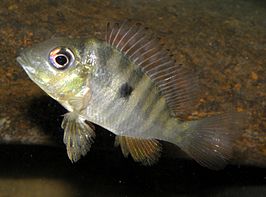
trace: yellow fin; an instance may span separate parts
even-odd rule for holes
[[[116,136],[115,145],[116,146],[120,146],[123,154],[126,158],[130,154],[134,160],[134,161],[139,162],[140,162],[144,165],[151,165],[157,162],[160,156],[161,150],[161,145],[159,141],[152,139],[142,139],[129,137],[123,136]]]
[[[73,162],[75,162],[79,160],[81,156],[85,156],[90,149],[91,145],[93,142],[93,138],[95,137],[94,126],[81,116],[77,114],[74,112],[70,112],[66,114],[65,113],[64,118],[61,126],[64,130],[64,140],[63,140],[66,146],[67,152],[69,159]]]

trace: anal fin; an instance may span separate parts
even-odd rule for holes
[[[147,165],[148,166],[153,164],[157,162],[160,156],[161,152],[161,145],[159,141],[152,139],[142,139],[129,137],[123,136],[116,136],[115,145],[115,146],[119,146],[120,145],[124,157],[128,157],[129,153],[132,156],[133,160],[137,162],[141,162],[143,165]]]
[[[65,113],[64,118],[61,126],[64,130],[64,140],[63,140],[66,146],[67,152],[69,159],[73,162],[75,162],[79,160],[81,156],[85,156],[90,149],[91,145],[93,142],[93,138],[95,137],[94,126],[81,116],[77,114],[74,112],[70,112],[66,114]]]

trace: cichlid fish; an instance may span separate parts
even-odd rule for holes
[[[100,125],[116,135],[115,145],[120,145],[124,157],[131,155],[133,159],[146,165],[150,165],[156,162],[160,156],[161,148],[159,140],[167,141],[178,146],[192,158],[202,165],[212,169],[219,169],[225,166],[232,154],[232,146],[234,141],[239,135],[239,113],[232,112],[199,120],[189,121],[182,121],[177,118],[189,112],[193,105],[198,87],[197,80],[180,66],[159,43],[157,39],[140,24],[122,23],[108,23],[107,27],[106,40],[57,38],[46,41],[24,50],[17,59],[31,79],[49,95],[65,107],[70,112],[65,114],[62,124],[64,131],[64,141],[70,161],[75,162],[88,152],[95,136],[95,129],[91,123]]]

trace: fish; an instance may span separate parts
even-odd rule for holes
[[[234,143],[241,134],[242,113],[231,111],[197,120],[183,120],[182,118],[192,110],[196,103],[199,87],[197,76],[191,73],[175,60],[171,54],[159,41],[156,35],[139,23],[127,22],[109,22],[107,25],[105,39],[85,38],[52,38],[23,50],[16,60],[23,68],[31,80],[35,83],[51,97],[60,103],[69,112],[64,115],[61,127],[65,130],[63,140],[66,147],[68,157],[72,162],[76,162],[89,151],[96,136],[96,131],[94,124],[103,127],[116,135],[114,145],[121,148],[122,154],[126,157],[132,156],[133,160],[144,165],[152,165],[159,160],[162,150],[161,142],[165,141],[176,145],[199,164],[210,169],[216,170],[224,168],[232,157]]]

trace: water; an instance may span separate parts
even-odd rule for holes
[[[1,144],[0,151],[0,196],[137,196],[252,196],[266,196],[266,190],[266,120],[266,20],[266,3],[262,1],[235,0],[209,1],[184,0],[153,1],[149,0],[141,1],[128,0],[124,1],[69,1],[65,0],[51,1],[18,1],[12,0],[0,2],[0,140]],[[73,164],[68,160],[62,140],[63,133],[60,128],[61,116],[66,111],[33,84],[14,60],[19,49],[55,36],[81,36],[103,38],[106,22],[114,19],[118,20],[129,19],[143,23],[154,31],[174,54],[177,60],[191,70],[199,74],[201,90],[199,103],[195,108],[194,114],[200,117],[206,116],[231,109],[248,112],[248,124],[235,146],[235,154],[231,164],[221,171],[213,171],[203,168],[193,161],[184,158],[180,151],[168,144],[164,144],[164,151],[159,163],[151,167],[145,167],[133,162],[131,158],[125,159],[118,148],[113,147],[114,136],[104,129],[97,127],[97,136],[90,152],[77,163]]]

